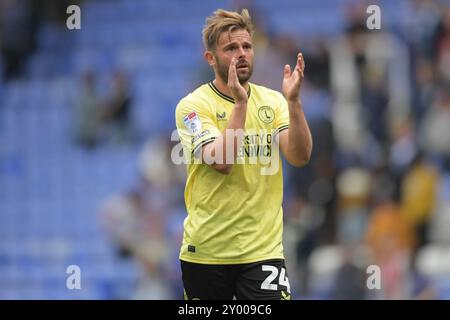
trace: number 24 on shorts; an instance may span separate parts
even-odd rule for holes
[[[274,291],[278,290],[278,285],[273,283],[272,282],[277,278],[278,274],[278,268],[274,266],[270,265],[262,265],[262,271],[267,271],[271,272],[267,278],[263,281],[261,285],[261,289],[269,290],[273,290]],[[286,275],[286,271],[284,267],[282,267],[281,270],[279,278],[279,285],[285,286],[287,290],[288,293],[290,293],[290,285],[288,279]]]

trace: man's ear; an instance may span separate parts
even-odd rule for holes
[[[216,61],[214,55],[211,51],[205,51],[204,53],[204,57],[208,64],[213,68],[216,63]]]

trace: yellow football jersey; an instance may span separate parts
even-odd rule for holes
[[[184,224],[184,234],[179,259],[190,262],[208,264],[228,264],[247,263],[276,258],[284,258],[282,241],[283,221],[282,199],[283,195],[283,184],[281,159],[274,137],[280,131],[288,128],[289,118],[287,103],[281,93],[255,84],[249,84],[249,95],[245,128],[245,137],[230,175],[221,174],[194,156],[202,146],[212,141],[225,131],[230,116],[234,107],[234,99],[223,94],[211,83],[203,85],[182,99],[176,107],[176,124],[183,148],[188,170],[185,192],[185,199],[187,214]]]

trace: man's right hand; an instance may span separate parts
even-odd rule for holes
[[[231,92],[236,103],[247,103],[248,99],[247,93],[243,86],[240,83],[237,74],[236,66],[237,62],[237,58],[233,57],[230,64],[228,75],[228,81],[227,85],[229,88]]]

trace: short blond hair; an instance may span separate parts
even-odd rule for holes
[[[227,11],[222,9],[218,9],[210,16],[206,18],[205,26],[202,31],[203,39],[203,44],[207,50],[214,50],[219,38],[219,37],[222,32],[230,32],[239,29],[245,29],[252,37],[254,30],[250,15],[247,9],[242,9],[241,13],[231,11]]]

